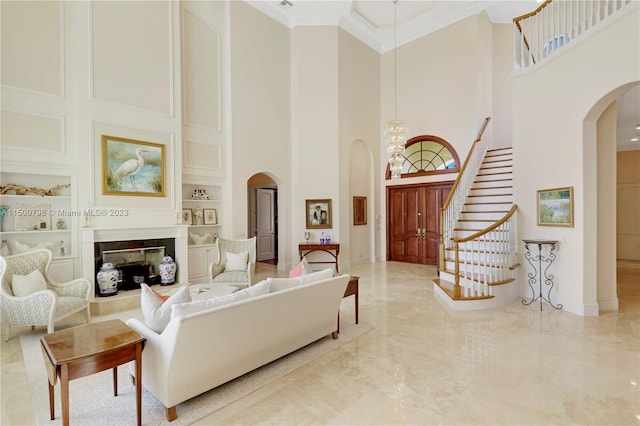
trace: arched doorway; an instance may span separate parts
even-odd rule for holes
[[[617,262],[618,256],[617,243],[618,213],[616,204],[618,180],[616,134],[620,132],[622,126],[636,126],[640,123],[631,124],[621,116],[620,104],[624,102],[624,97],[632,90],[638,90],[639,83],[635,82],[617,88],[606,94],[594,105],[585,118],[583,125],[584,134],[583,147],[584,172],[583,177],[585,199],[584,244],[585,261],[584,266],[584,300],[597,300],[599,310],[618,310],[617,277]],[[637,218],[640,214],[636,206],[636,212],[624,212]]]
[[[278,186],[275,180],[269,175],[265,173],[257,173],[250,178],[247,183],[248,203],[249,208],[248,227],[248,235],[256,237],[256,261],[277,265],[278,259]]]

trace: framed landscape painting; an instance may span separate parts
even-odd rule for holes
[[[165,197],[165,145],[148,142],[103,135],[102,142],[103,190],[104,195],[125,195],[142,196]]]
[[[537,204],[538,226],[554,226],[573,227],[573,187],[558,188],[541,190],[537,190]]]

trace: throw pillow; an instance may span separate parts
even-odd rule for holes
[[[175,318],[182,317],[199,312],[204,311],[216,306],[215,298],[211,298],[203,300],[198,300],[190,302],[175,304],[171,306],[171,321]]]
[[[36,269],[27,275],[18,275],[16,274],[12,276],[12,290],[15,297],[22,297],[38,291],[47,289],[47,285],[45,279],[40,270]]]
[[[333,272],[334,272],[332,268],[328,268],[323,270],[304,275],[299,278],[301,283],[301,284],[305,284],[313,282],[327,279],[333,277]]]
[[[300,285],[301,283],[300,277],[295,278],[269,278],[267,279],[270,285],[270,291],[271,293],[292,288]]]
[[[183,303],[192,301],[188,286],[182,286],[176,293],[171,295],[165,302],[153,292],[147,284],[141,283],[141,308],[146,325],[150,328],[158,333],[162,333],[169,322],[171,318],[171,306],[175,304]]]
[[[301,276],[303,273],[303,268],[302,261],[300,261],[294,268],[290,270],[289,274],[289,278],[295,278]]]
[[[164,301],[168,300],[170,296],[171,295],[164,295],[160,293],[155,290],[151,289],[151,291],[155,294],[161,299]]]
[[[309,274],[314,272],[305,257],[290,271],[289,276],[289,278],[294,278],[299,277],[303,275]]]
[[[239,254],[227,252],[225,254],[226,258],[225,271],[246,271],[248,263],[248,252],[237,253]]]

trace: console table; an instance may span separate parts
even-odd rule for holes
[[[542,302],[545,301],[556,309],[562,309],[562,304],[554,305],[550,299],[550,294],[554,284],[553,283],[554,275],[548,273],[549,268],[556,258],[555,252],[558,241],[548,240],[524,240],[526,252],[524,256],[531,266],[534,271],[527,274],[528,278],[528,283],[532,292],[532,298],[530,301],[522,300],[523,305],[529,305],[540,298],[540,309],[542,312]],[[544,244],[550,246],[548,256],[544,256],[543,249]],[[533,255],[530,250],[529,245],[537,246],[537,255]],[[548,286],[547,297],[543,295],[543,283]],[[537,281],[540,293],[536,296],[534,286]],[[543,263],[546,265],[544,271],[542,267]]]
[[[308,264],[335,264],[336,269],[336,273],[339,273],[338,259],[340,246],[339,243],[299,243],[299,250],[300,260],[301,260],[310,253],[317,251],[322,251],[327,253],[334,258],[333,260],[321,261],[309,261]]]

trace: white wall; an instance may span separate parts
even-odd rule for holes
[[[376,188],[384,169],[378,168],[380,151],[380,130],[382,126],[379,121],[380,105],[379,89],[380,85],[380,55],[349,34],[341,30],[339,34],[339,129],[340,145],[339,149],[340,191],[340,203],[343,207],[340,214],[341,230],[340,239],[343,264],[346,268],[350,262],[367,261],[374,259],[380,247],[381,227],[375,223],[375,216],[385,205],[385,200],[378,197],[379,192]],[[367,196],[367,225],[353,226],[353,196]]]
[[[96,227],[174,225],[180,202],[181,146],[179,4],[170,2],[47,2],[2,1],[2,123],[3,135],[1,149],[3,166],[29,173],[68,175],[72,176],[71,208],[79,211],[90,208],[124,207],[128,214],[120,216],[93,216],[89,225]],[[165,173],[165,197],[110,196],[102,194],[103,165],[101,154],[101,138],[103,134],[164,145],[166,154]],[[83,225],[82,218],[70,219],[76,227]],[[71,256],[79,256],[77,239]]]
[[[532,70],[515,75],[513,87],[514,198],[519,207],[519,238],[538,238],[559,240],[558,258],[551,272],[556,275],[557,291],[554,301],[565,305],[565,310],[582,315],[598,315],[597,286],[616,283],[597,283],[598,258],[597,217],[598,206],[597,189],[596,120],[615,97],[640,80],[639,9],[633,5],[633,9],[620,18],[602,26],[590,35],[573,39],[571,47],[540,63]],[[540,227],[536,226],[536,189],[574,186],[574,228]],[[521,283],[525,283],[526,268],[520,268],[518,275]],[[615,252],[615,246],[608,248]]]
[[[306,225],[305,214],[305,199],[332,199],[332,229],[310,229],[312,241],[318,242],[322,231],[329,234],[332,240],[340,242],[341,236],[341,215],[346,214],[350,209],[341,203],[339,186],[342,181],[339,153],[339,101],[338,28],[329,26],[297,27],[292,30],[292,147],[292,202],[291,213],[292,235],[289,241],[291,246],[295,248],[302,239]]]
[[[597,283],[616,283],[616,208],[616,157],[616,126],[617,122],[616,111],[616,102],[614,101],[603,111],[597,122],[597,192],[598,196],[597,209],[597,257],[598,261],[597,278]],[[597,298],[600,310],[618,310],[617,289],[616,285],[597,285]]]
[[[288,213],[291,209],[291,164],[293,156],[291,148],[291,78],[290,66],[291,48],[291,35],[287,28],[242,2],[231,2],[231,90],[232,94],[231,111],[233,124],[231,141],[227,158],[230,191],[228,195],[231,217],[230,238],[247,237],[248,221],[247,181],[256,173],[265,173],[278,183],[278,198],[280,242],[279,254],[281,260],[291,257],[291,244],[288,237],[292,226]]]

